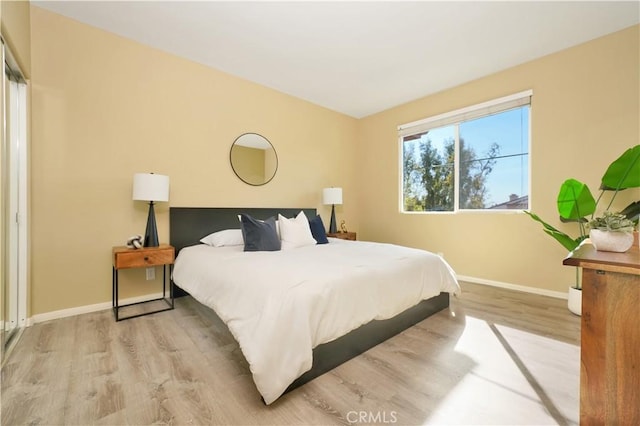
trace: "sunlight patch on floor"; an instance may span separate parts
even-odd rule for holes
[[[467,316],[465,328],[454,349],[473,360],[475,365],[468,374],[464,376],[440,403],[437,410],[426,420],[424,424],[499,424],[522,425],[578,424],[579,402],[579,384],[580,348],[576,346],[510,327],[491,324],[486,321]],[[563,406],[575,407],[569,412],[559,410]]]

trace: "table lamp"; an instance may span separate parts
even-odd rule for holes
[[[331,220],[330,222],[329,233],[336,233],[337,231],[336,221],[335,214],[335,204],[342,205],[342,188],[324,188],[323,191],[323,204],[327,205],[331,204],[332,206]]]
[[[154,202],[167,202],[169,199],[169,178],[168,176],[151,173],[139,173],[134,174],[133,185],[133,200],[149,201],[149,210],[145,235],[144,240],[144,247],[158,247],[159,243],[154,208]]]

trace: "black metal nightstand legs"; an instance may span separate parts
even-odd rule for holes
[[[168,300],[166,296],[167,276],[167,267],[169,270],[169,277],[171,276],[172,264],[165,264],[163,267],[163,288],[162,297],[138,302],[121,305],[119,303],[119,271],[113,266],[112,287],[112,307],[114,314],[115,320],[118,321],[134,318],[147,315],[174,309],[174,303],[173,286],[169,283],[170,287],[169,290],[170,296]],[[119,316],[119,312],[120,308],[152,302],[159,301],[162,300],[167,304],[167,308],[137,314],[129,316],[123,318]]]

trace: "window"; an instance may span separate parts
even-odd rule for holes
[[[529,131],[531,90],[448,113],[404,125],[398,127],[401,147],[401,207],[403,212],[433,212],[437,211],[452,212],[465,210],[479,211],[523,210],[529,208]]]

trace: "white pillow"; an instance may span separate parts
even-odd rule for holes
[[[314,245],[318,242],[313,238],[310,228],[308,220],[303,211],[301,211],[295,218],[291,219],[286,218],[279,214],[278,219],[280,231],[281,245],[281,249],[284,250],[310,245]]]
[[[210,234],[200,240],[201,243],[216,247],[244,245],[244,242],[241,229],[227,229]]]

